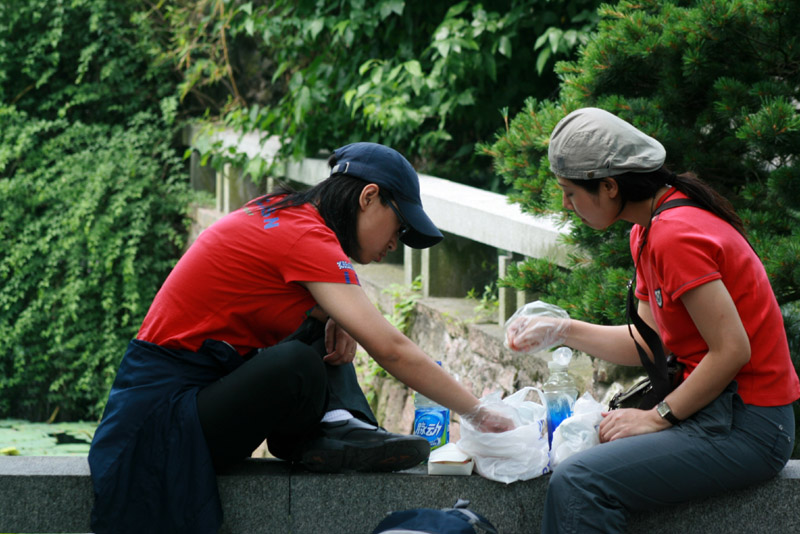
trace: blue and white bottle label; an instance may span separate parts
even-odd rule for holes
[[[429,442],[432,450],[442,446],[449,442],[449,427],[450,411],[445,408],[419,408],[415,410],[414,434],[420,436],[425,437]]]

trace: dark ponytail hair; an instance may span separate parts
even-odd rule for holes
[[[304,191],[297,191],[285,184],[281,184],[271,193],[253,200],[249,204],[257,202],[268,202],[276,196],[285,195],[285,197],[269,207],[273,211],[309,203],[316,206],[325,223],[335,234],[345,253],[348,257],[357,257],[360,251],[357,235],[357,224],[359,209],[359,200],[362,190],[368,183],[360,179],[344,174],[336,174],[324,180],[318,184]],[[328,159],[328,164],[331,168],[336,163],[335,154]]]
[[[676,174],[669,171],[666,167],[662,167],[655,171],[646,173],[638,173],[630,172],[610,178],[591,180],[570,180],[571,183],[584,189],[596,195],[603,180],[615,179],[619,187],[622,202],[620,212],[629,201],[633,202],[651,199],[661,187],[671,185],[703,206],[703,208],[713,213],[733,226],[741,233],[746,236],[745,230],[742,222],[729,201],[691,172]]]

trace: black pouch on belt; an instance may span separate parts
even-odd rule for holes
[[[641,380],[626,390],[620,392],[613,396],[609,403],[609,410],[613,410],[621,408],[631,408],[650,409],[663,399],[658,397],[653,387],[650,376]],[[668,393],[677,387],[682,382],[684,365],[678,362],[674,354],[671,353],[666,356],[667,374],[669,383]]]

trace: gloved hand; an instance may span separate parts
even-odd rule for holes
[[[564,343],[567,338],[571,324],[569,316],[562,308],[539,301],[524,305],[505,323],[506,335],[505,346],[515,351],[531,353],[540,352]]]
[[[500,412],[484,406],[479,403],[469,412],[460,414],[461,420],[466,422],[474,428],[482,432],[497,433],[505,432],[517,428],[513,420]]]

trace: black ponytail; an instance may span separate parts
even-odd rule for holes
[[[747,237],[743,222],[736,212],[730,201],[708,185],[691,172],[674,175],[671,183],[677,189],[702,205],[706,209],[726,221],[739,231],[743,236]]]

